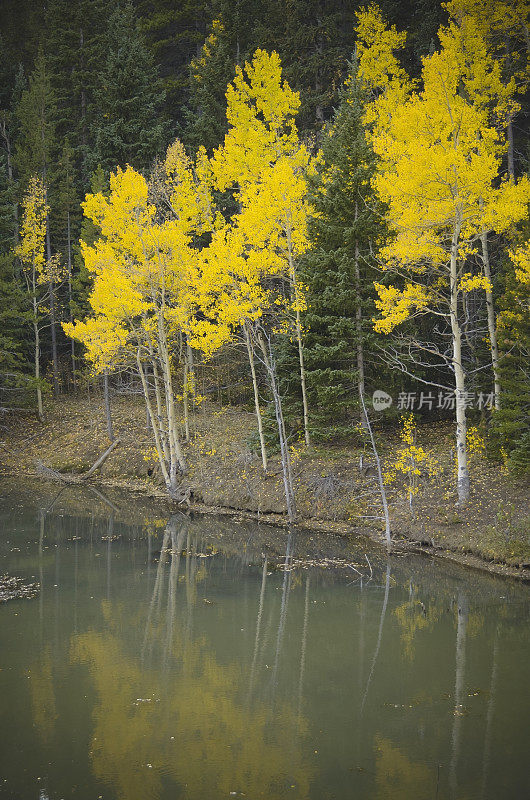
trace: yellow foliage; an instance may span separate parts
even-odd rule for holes
[[[26,269],[35,269],[37,276],[42,278],[46,272],[45,249],[46,222],[49,209],[46,203],[45,190],[43,185],[39,178],[31,177],[22,205],[23,209],[22,223],[20,229],[20,243],[15,251]]]
[[[403,291],[377,284],[379,299],[376,304],[383,316],[375,322],[375,329],[387,333],[414,313],[432,311],[447,314],[453,285],[449,279],[451,249],[457,260],[457,270],[461,273],[466,257],[473,252],[477,238],[485,231],[504,232],[526,216],[530,193],[530,182],[526,176],[516,182],[500,175],[506,147],[504,123],[517,109],[515,80],[503,78],[502,65],[494,55],[483,24],[470,14],[461,14],[440,30],[440,49],[423,60],[422,89],[417,89],[400,67],[395,54],[404,44],[403,35],[385,25],[380,10],[373,5],[358,15],[358,52],[361,77],[374,90],[364,119],[370,126],[372,142],[379,164],[373,184],[388,210],[388,221],[395,236],[378,252],[384,267],[406,274],[412,280]],[[489,281],[460,274],[456,293],[478,288],[490,291]]]
[[[250,64],[239,70],[227,93],[229,130],[222,145],[216,150],[210,164],[210,173],[217,188],[223,191],[231,188],[238,201],[238,211],[227,224],[218,228],[213,234],[210,246],[203,252],[202,278],[192,300],[200,312],[189,333],[197,343],[208,339],[216,347],[227,339],[241,324],[259,319],[264,312],[273,310],[281,314],[280,329],[289,328],[288,316],[293,313],[297,318],[306,307],[304,287],[297,283],[295,261],[308,249],[307,218],[309,213],[307,176],[314,168],[314,162],[305,146],[299,142],[294,119],[300,99],[281,78],[281,66],[277,54],[257,50]],[[291,290],[289,301],[278,293],[271,279],[279,275],[288,279]],[[204,352],[214,352],[202,343]]]
[[[180,143],[176,142],[169,148],[165,164],[166,183],[171,207],[170,219],[160,219],[156,208],[149,198],[149,187],[144,177],[130,167],[111,174],[109,198],[102,194],[88,195],[83,205],[86,216],[98,224],[102,236],[91,246],[81,243],[86,267],[95,279],[89,299],[94,316],[83,322],[63,325],[65,332],[83,342],[87,349],[87,356],[98,372],[128,362],[139,347],[165,346],[180,330],[194,336],[195,295],[204,282],[204,255],[194,245],[194,237],[215,226],[213,215],[210,188],[201,181]],[[218,331],[214,337],[209,327],[194,345],[211,351],[223,343]]]
[[[282,83],[280,60],[276,52],[270,54],[258,49],[251,62],[246,64],[244,69],[236,67],[236,76],[227,91],[227,118],[229,130],[224,142],[215,152],[212,162],[212,168],[219,188],[223,190],[234,184],[242,187],[256,179],[268,165],[275,162],[280,154],[291,152],[297,143],[297,134],[294,119],[300,104],[299,94],[292,91],[286,82]]]
[[[423,311],[428,305],[430,297],[420,285],[408,284],[403,291],[391,286],[387,287],[375,282],[375,287],[380,299],[375,301],[375,305],[382,314],[382,318],[374,320],[374,327],[377,332],[389,333],[392,329],[412,316],[414,312]]]
[[[460,278],[459,289],[464,292],[467,293],[476,289],[483,289],[490,292],[492,291],[491,281],[482,275],[473,275],[470,273],[466,273]]]
[[[405,490],[411,505],[413,496],[419,492],[419,479],[423,473],[427,473],[429,477],[433,478],[440,473],[440,464],[431,454],[415,444],[416,428],[413,414],[409,414],[402,417],[401,439],[403,446],[398,450],[396,459],[390,463],[383,476],[386,484],[394,482],[397,476],[401,475],[405,482]]]
[[[480,435],[477,427],[470,427],[467,431],[467,436],[466,434],[468,452],[472,455],[483,455],[485,452],[485,443],[484,439]]]
[[[509,251],[510,257],[515,267],[515,272],[517,280],[530,290],[530,240],[520,247],[514,250]]]

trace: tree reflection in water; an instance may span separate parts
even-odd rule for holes
[[[41,580],[40,599],[4,609],[3,702],[11,716],[0,743],[0,766],[21,797],[44,785],[48,797],[64,797],[83,784],[91,795],[133,800],[230,796],[230,792],[244,792],[246,797],[403,799],[416,796],[429,798],[498,797],[503,786],[516,787],[510,796],[524,796],[524,725],[527,718],[519,665],[528,651],[528,595],[521,588],[424,560],[370,555],[374,580],[352,584],[347,575],[319,568],[320,543],[305,536],[177,514],[169,520],[145,514],[135,526],[107,502],[104,516],[89,507],[85,516],[69,518],[42,501],[27,529],[27,547],[4,543],[5,562]],[[352,543],[344,543],[342,552],[362,562]]]
[[[122,608],[104,601],[105,631],[90,631],[71,637],[70,661],[87,665],[97,696],[93,712],[94,729],[90,749],[93,772],[124,800],[156,800],[169,780],[188,798],[206,798],[244,791],[247,797],[281,798],[290,787],[297,789],[293,796],[307,797],[314,770],[302,755],[300,741],[308,724],[292,702],[284,701],[275,708],[255,697],[251,706],[241,701],[241,686],[246,677],[241,663],[220,664],[203,636],[193,636],[192,613],[197,596],[197,543],[190,532],[187,517],[172,517],[165,530],[152,597],[149,605],[140,655],[128,651],[120,637]],[[275,655],[279,663],[288,602],[289,575],[286,571]],[[176,596],[184,541],[186,594]],[[170,556],[166,603],[163,607],[165,563]],[[253,654],[258,652],[261,604]],[[186,607],[178,614],[178,601],[184,596]],[[160,664],[155,661],[156,652],[161,653]]]

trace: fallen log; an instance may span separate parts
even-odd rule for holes
[[[107,449],[100,457],[92,466],[88,471],[81,476],[83,480],[89,478],[97,470],[102,466],[112,452],[118,445],[120,443],[120,439],[115,439],[110,445]]]
[[[37,468],[39,472],[49,478],[71,484],[82,483],[91,477],[102,466],[113,451],[120,443],[120,439],[115,439],[105,451],[87,471],[81,474],[63,473],[46,466],[41,461],[37,461]]]

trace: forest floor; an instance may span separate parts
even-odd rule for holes
[[[440,422],[419,427],[417,444],[430,451],[438,461],[442,472],[435,478],[422,480],[411,513],[401,485],[387,486],[393,538],[399,550],[420,550],[491,571],[530,580],[530,511],[528,479],[511,477],[483,456],[473,456],[471,464],[472,486],[470,501],[464,508],[456,508],[452,426]],[[216,408],[210,405],[195,411],[192,421],[192,438],[185,448],[189,469],[184,481],[191,490],[191,504],[194,509],[258,516],[264,523],[285,524],[285,511],[279,457],[271,457],[268,475],[264,477],[260,456],[248,445],[255,430],[255,415],[234,407]],[[362,534],[383,543],[383,525],[376,479],[359,471],[359,458],[364,451],[364,465],[373,463],[369,452],[353,441],[305,449],[298,445],[293,452],[299,527],[353,536]],[[46,423],[41,424],[30,414],[5,420],[0,436],[0,475],[39,475],[39,462],[61,473],[83,473],[109,445],[102,399],[98,396],[91,399],[62,399],[49,405]],[[145,406],[140,397],[118,396],[113,399],[114,434],[121,440],[99,472],[95,482],[125,488],[162,499],[164,493],[146,420]],[[375,431],[383,460],[390,462],[400,444],[398,433],[387,428]]]

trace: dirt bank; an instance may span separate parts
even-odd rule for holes
[[[438,423],[418,429],[418,444],[431,450],[441,465],[441,473],[434,480],[424,479],[414,500],[412,516],[400,485],[389,487],[392,532],[397,550],[420,550],[497,573],[530,579],[530,515],[527,480],[512,478],[481,456],[475,456],[472,465],[472,494],[466,509],[455,509],[451,427]],[[278,458],[271,458],[269,474],[264,477],[259,457],[248,445],[255,428],[254,414],[231,408],[216,409],[210,406],[194,413],[192,440],[185,448],[190,470],[184,479],[191,492],[191,506],[198,511],[235,514],[277,524],[285,524],[285,509]],[[297,446],[293,452],[299,527],[351,536],[366,535],[375,541],[383,542],[379,500],[370,464],[370,453],[365,453],[363,473],[358,469],[363,447],[354,441],[305,450]],[[61,400],[49,408],[47,420],[43,425],[30,416],[7,420],[0,441],[0,474],[37,476],[39,460],[58,472],[83,473],[108,446],[102,400],[98,397],[92,400]],[[140,398],[116,397],[113,404],[114,425],[121,442],[98,473],[97,483],[118,486],[165,501],[145,415],[145,408]],[[382,429],[377,434],[383,456],[388,462],[399,443],[396,434]]]

